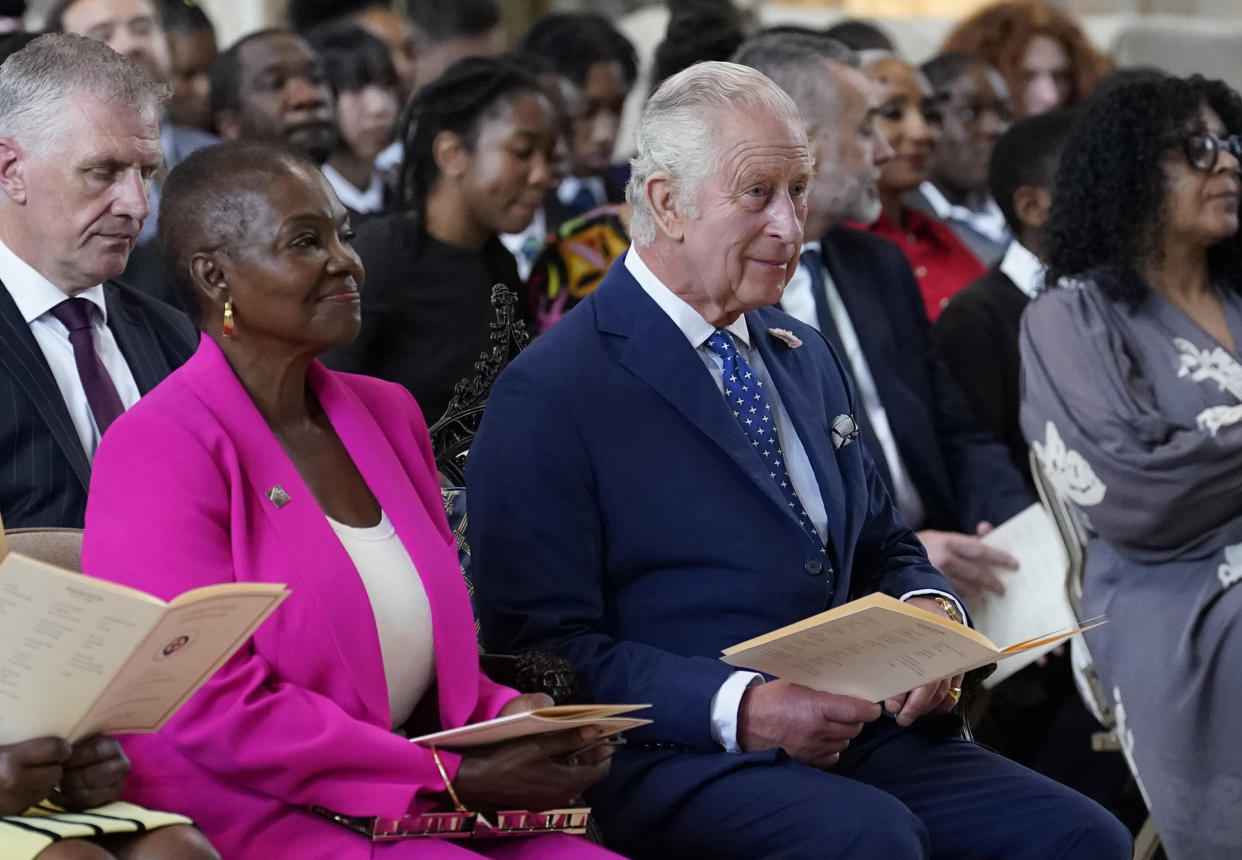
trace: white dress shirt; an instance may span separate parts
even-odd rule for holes
[[[355,212],[362,214],[372,214],[381,212],[384,204],[383,193],[383,173],[378,169],[373,169],[370,183],[365,190],[360,190],[334,168],[325,163],[320,168],[322,173],[334,190],[342,204]]]
[[[45,357],[60,391],[88,459],[92,458],[101,437],[79,376],[67,328],[50,313],[51,309],[70,297],[0,242],[0,279],[7,288]],[[76,293],[74,297],[86,299],[96,307],[92,315],[92,335],[95,349],[111,379],[125,409],[130,408],[140,397],[138,386],[107,322],[107,309],[101,284]]]
[[[1046,273],[1046,266],[1039,258],[1015,239],[1009,246],[999,266],[999,270],[1008,277],[1024,294],[1033,300],[1043,287]]]
[[[884,456],[892,481],[891,490],[897,507],[912,529],[920,528],[925,518],[924,505],[903,461],[872,374],[845,305],[827,268],[820,265],[829,310],[845,351],[861,402]],[[785,312],[818,330],[820,326],[812,284],[812,276],[801,261],[782,298],[781,307]],[[821,251],[821,243],[817,241],[804,243],[803,250]]]
[[[924,181],[918,189],[941,221],[962,223],[995,244],[1002,246],[1013,242],[1003,213],[996,202],[988,195],[983,210],[976,211],[964,206],[953,204],[948,200],[935,184],[930,181]]]
[[[435,654],[432,619],[429,600],[417,569],[386,514],[381,510],[381,520],[377,526],[360,528],[347,525],[328,517],[328,521],[356,568],[367,593],[373,611],[388,691],[391,726],[396,729],[407,721],[435,679]]]

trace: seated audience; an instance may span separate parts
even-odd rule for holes
[[[853,66],[855,55],[823,36],[768,34],[755,36],[741,48],[736,59],[766,74],[791,96],[804,119],[818,173],[808,200],[801,259],[782,295],[781,308],[821,332],[848,364],[862,408],[854,413],[876,469],[905,520],[925,546],[931,561],[968,600],[983,591],[1001,591],[1004,571],[1016,562],[1006,554],[980,544],[979,536],[1033,502],[1020,477],[1007,463],[1003,449],[968,421],[960,393],[931,356],[921,299],[909,266],[899,250],[888,241],[841,225],[843,220],[871,221],[880,205],[876,185],[877,170],[893,153],[874,126],[879,93]]]
[[[454,804],[474,810],[556,808],[605,775],[611,750],[603,745],[567,758],[596,739],[592,731],[572,730],[459,753],[432,751],[405,738],[552,703],[545,694],[517,695],[480,674],[471,608],[444,513],[427,431],[415,401],[393,384],[327,371],[315,358],[357,334],[363,269],[351,246],[348,215],[315,165],[300,152],[279,145],[242,141],[197,152],[169,177],[159,236],[179,287],[195,300],[204,337],[192,359],[109,433],[97,459],[83,549],[83,566],[93,574],[170,599],[190,588],[237,581],[288,583],[292,591],[275,616],[154,735],[128,736],[122,741],[134,767],[125,797],[167,804],[192,816],[227,857],[405,858],[478,856],[465,847],[417,837],[379,846],[311,809],[317,807],[350,816],[396,818]],[[559,833],[508,842],[489,856],[523,858],[604,858],[616,855]],[[144,564],[132,563],[140,545]]]
[[[1019,425],[1020,406],[1018,339],[1021,314],[1044,286],[1045,227],[1052,201],[1052,188],[1062,148],[1076,115],[1070,111],[1054,111],[1019,120],[997,143],[990,160],[988,186],[1015,238],[999,263],[952,298],[932,329],[932,343],[937,355],[962,389],[975,421],[1008,447],[1013,464],[1025,475],[1029,475],[1028,445]]]
[[[553,649],[573,660],[590,695],[601,701],[649,701],[653,723],[632,731],[608,778],[588,794],[609,843],[632,857],[791,858],[1129,858],[1125,829],[1095,804],[964,739],[954,709],[962,678],[937,679],[881,705],[736,671],[719,660],[721,648],[877,590],[948,617],[961,617],[953,592],[892,506],[865,444],[832,444],[828,429],[857,410],[847,372],[816,332],[772,307],[797,264],[813,163],[802,120],[790,99],[762,74],[738,65],[708,61],[691,67],[663,83],[644,108],[629,194],[634,245],[582,305],[516,357],[497,381],[468,461],[469,526],[483,639],[491,646]],[[735,397],[753,398],[759,420],[751,425],[728,407]]]
[[[171,123],[210,132],[213,128],[210,106],[210,67],[218,53],[216,34],[212,22],[195,0],[162,0],[160,10],[168,42],[170,62],[170,80],[173,91],[169,104],[168,116]]]
[[[941,113],[927,81],[920,71],[895,55],[864,53],[862,71],[879,89],[881,102],[875,115],[875,126],[888,142],[894,154],[881,167],[878,184],[881,205],[878,217],[868,228],[872,233],[896,243],[904,253],[917,279],[928,318],[933,322],[952,295],[986,270],[982,264],[945,224],[907,205],[902,198],[928,181],[931,162],[940,136]]]
[[[322,165],[335,150],[337,139],[332,93],[325,77],[322,63],[304,38],[287,29],[270,28],[245,35],[217,57],[211,68],[211,108],[217,132],[225,139],[283,142],[304,152],[317,164]]]
[[[586,13],[557,13],[544,15],[534,21],[519,47],[522,52],[546,61],[553,71],[569,81],[577,90],[576,110],[572,117],[574,134],[568,175],[560,184],[556,194],[561,206],[549,210],[548,231],[554,230],[568,218],[605,204],[622,202],[624,194],[624,180],[619,182],[610,170],[623,107],[637,76],[637,61],[633,46],[602,16]]]
[[[448,68],[467,57],[496,56],[504,50],[504,35],[501,26],[500,12],[496,0],[406,0],[406,7],[417,34],[414,61],[415,92],[437,80]]]
[[[1093,47],[1079,26],[1067,12],[1041,0],[1000,0],[982,8],[958,24],[943,44],[941,52],[973,54],[1000,71],[1007,83],[1017,117],[1022,117],[1077,105],[1091,90],[1107,68],[1107,61]]]
[[[1239,237],[1239,213],[1242,100],[1223,83],[1195,77],[1133,82],[1089,102],[1064,147],[1045,236],[1050,287],[1026,309],[1021,337],[1022,427],[1050,480],[1081,512],[1092,533],[1086,549],[1084,615],[1107,614],[1109,623],[1086,635],[1103,687],[1114,699],[1120,739],[1131,753],[1169,860],[1222,860],[1242,855],[1236,788],[1242,783],[1242,749],[1236,739],[1236,704],[1242,696],[1242,554],[1242,511],[1237,492],[1242,473],[1242,295],[1242,241]]]
[[[100,734],[73,744],[57,737],[43,737],[0,746],[0,855],[7,860],[221,860],[215,851],[184,816],[150,811],[119,800],[130,766],[117,740]]]
[[[82,527],[92,460],[101,436],[115,418],[194,352],[194,330],[181,313],[113,280],[125,267],[149,212],[146,190],[162,164],[157,120],[167,91],[141,68],[98,41],[60,33],[41,37],[7,58],[0,68],[0,400],[0,463],[0,514],[7,528],[46,526]],[[112,167],[87,181],[79,180],[102,161]]]
[[[392,142],[399,109],[399,80],[388,49],[385,44],[360,26],[350,24],[326,25],[308,35],[308,40],[317,53],[334,94],[338,132],[337,145],[321,169],[340,200],[354,215],[370,215],[384,211],[386,174],[376,166],[376,157]]]
[[[940,137],[929,164],[929,179],[905,196],[907,204],[944,222],[978,259],[989,267],[996,264],[1004,254],[1012,239],[1004,214],[990,195],[987,184],[988,165],[993,147],[1012,121],[1012,112],[1007,88],[999,73],[982,61],[965,54],[942,54],[920,67],[935,95],[941,119]]]
[[[474,363],[490,345],[490,326],[496,319],[490,298],[493,285],[502,283],[519,296],[520,284],[514,259],[498,238],[500,234],[522,232],[555,185],[559,127],[557,111],[539,79],[512,58],[475,58],[463,60],[418,94],[405,113],[401,135],[406,157],[400,171],[394,212],[360,225],[356,248],[372,275],[363,301],[361,334],[349,345],[327,357],[328,366],[399,382],[414,394],[429,425],[442,416],[457,383],[474,375]]]

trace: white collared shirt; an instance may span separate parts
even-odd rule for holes
[[[988,195],[984,208],[978,212],[965,206],[952,204],[932,181],[925,181],[919,186],[919,190],[932,208],[935,214],[941,221],[963,223],[968,227],[997,245],[1012,244],[1012,239],[1003,213],[992,198]]]
[[[45,357],[51,370],[88,458],[93,458],[100,436],[78,373],[67,328],[49,312],[69,297],[0,241],[0,280],[8,290]],[[92,314],[92,334],[95,348],[116,389],[125,408],[129,408],[140,398],[140,390],[107,322],[107,311],[102,284],[75,293],[74,297],[88,299],[98,311]]]
[[[827,268],[820,265],[828,306],[851,369],[861,402],[883,454],[892,482],[891,492],[897,507],[912,529],[920,528],[925,517],[924,505],[903,461],[872,374],[846,307]],[[812,286],[812,276],[802,261],[786,289],[780,305],[785,312],[818,330],[820,326]],[[804,242],[803,250],[821,251],[821,242]]]
[[[1046,273],[1046,266],[1039,258],[1019,242],[1015,240],[1011,243],[999,265],[999,270],[1009,278],[1028,298],[1033,299],[1043,287]]]
[[[383,195],[383,174],[377,169],[373,169],[370,183],[364,191],[358,189],[336,169],[325,163],[320,168],[322,173],[332,187],[341,203],[348,208],[360,214],[372,214],[381,212],[384,204]]]
[[[527,280],[533,267],[533,263],[539,252],[545,247],[547,238],[547,219],[544,207],[540,206],[526,229],[519,233],[506,233],[499,236],[501,242],[510,252],[516,261],[519,275],[523,282]]]

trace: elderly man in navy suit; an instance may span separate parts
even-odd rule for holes
[[[790,98],[758,71],[727,63],[702,63],[667,80],[650,99],[641,120],[629,194],[634,245],[594,293],[510,365],[495,386],[467,467],[470,529],[483,634],[489,647],[553,649],[573,659],[593,700],[652,703],[652,724],[635,731],[591,799],[610,844],[633,857],[790,858],[1128,858],[1126,830],[1097,805],[962,738],[953,710],[961,678],[938,679],[880,705],[737,671],[718,660],[722,648],[877,590],[951,617],[961,613],[954,594],[896,511],[852,419],[859,408],[849,375],[821,335],[773,308],[796,265],[814,167],[802,122]]]
[[[150,210],[146,194],[162,162],[158,116],[168,89],[105,44],[76,35],[56,34],[38,38],[0,65],[0,510],[5,526],[82,526],[91,460],[102,433],[114,419],[190,355],[198,342],[195,328],[182,313],[110,280],[123,271]]]

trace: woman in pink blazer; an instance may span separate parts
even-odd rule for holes
[[[204,335],[196,355],[112,426],[95,457],[83,557],[86,572],[170,598],[194,587],[230,581],[286,582],[292,595],[240,651],[155,735],[122,738],[133,765],[125,798],[191,815],[225,858],[445,858],[474,856],[473,844],[420,839],[375,844],[308,810],[313,805],[351,816],[396,817],[450,806],[446,779],[467,807],[541,809],[562,805],[607,773],[606,747],[566,758],[595,739],[583,732],[564,732],[465,756],[441,751],[443,777],[430,752],[393,732],[402,722],[419,734],[494,717],[544,703],[488,681],[479,671],[473,619],[443,509],[426,427],[414,399],[398,385],[326,370],[314,357],[357,333],[362,267],[350,246],[345,211],[313,164],[290,150],[258,143],[229,143],[198,152],[173,172],[164,188],[159,235],[179,288],[198,301]],[[617,856],[571,836],[554,835],[491,841],[485,853],[494,857],[600,858]],[[386,526],[398,563],[377,564],[352,538]],[[430,625],[390,615],[388,602],[419,599]],[[398,653],[391,643],[415,641],[422,632],[425,647]]]

